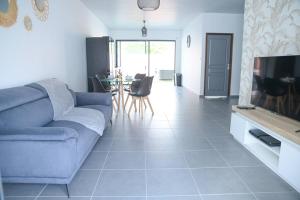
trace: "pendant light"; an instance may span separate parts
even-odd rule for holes
[[[142,32],[142,37],[147,37],[147,29],[145,24],[146,22],[147,21],[143,20],[144,25],[141,30]]]
[[[138,7],[142,10],[145,11],[153,11],[158,9],[160,5],[160,0],[137,0]]]

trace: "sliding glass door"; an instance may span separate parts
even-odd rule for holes
[[[161,80],[170,80],[174,77],[175,59],[175,53],[176,45],[175,41],[125,41],[117,41],[117,66],[121,67],[124,74],[125,75],[133,76],[137,73],[145,73],[148,75],[154,76]]]
[[[148,73],[148,43],[144,41],[119,41],[117,42],[118,54],[118,59],[117,57],[118,62],[118,66],[122,68],[123,73],[126,75],[133,75],[137,73]]]
[[[149,74],[152,76],[159,77],[160,80],[172,80],[174,76],[175,60],[175,51],[176,43],[171,41],[150,41],[149,44],[150,44],[149,59],[150,66]]]

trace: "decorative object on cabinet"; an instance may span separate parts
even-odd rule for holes
[[[9,27],[15,24],[17,17],[18,11],[17,4],[16,0],[1,0],[0,3],[0,26],[7,27]]]
[[[49,5],[48,0],[32,0],[32,5],[35,12],[35,14],[38,18],[38,19],[42,21],[46,21],[48,17],[49,11]]]
[[[31,31],[32,29],[32,21],[30,17],[29,16],[25,16],[24,19],[24,24],[25,28],[27,31]]]

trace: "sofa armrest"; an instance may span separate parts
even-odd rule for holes
[[[110,93],[95,93],[79,92],[75,92],[76,96],[77,106],[95,105],[102,105],[111,106],[112,104],[112,94]]]
[[[70,128],[58,127],[37,127],[39,128],[34,128],[14,129],[0,129],[0,141],[65,141],[69,139],[74,139],[78,138],[78,133],[74,130]]]

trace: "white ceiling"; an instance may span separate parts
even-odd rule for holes
[[[158,10],[151,12],[145,12],[145,13],[138,8],[136,0],[81,0],[89,9],[111,29],[131,29],[140,28],[142,25],[143,15],[145,15],[147,27],[155,29],[182,29],[186,25],[194,18],[198,15],[203,12],[232,13],[244,13],[244,0],[161,0],[160,8]]]

